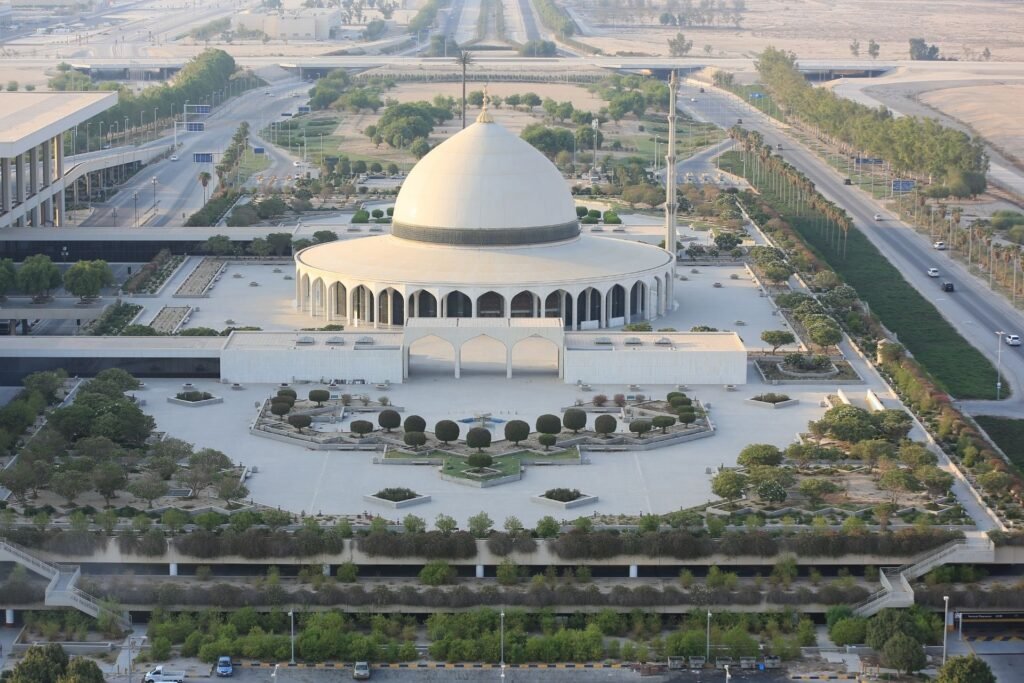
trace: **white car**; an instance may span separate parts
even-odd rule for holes
[[[943,241],[938,241],[934,243],[933,244],[933,248],[937,250],[945,250],[946,248],[946,243]]]
[[[1007,334],[1005,337],[1005,343],[1010,346],[1021,346],[1021,339],[1019,335],[1015,334]]]
[[[932,268],[928,268],[927,273],[929,277],[939,277],[940,274],[938,269],[933,267]]]
[[[874,213],[873,220],[875,221],[879,221],[883,220],[883,218],[881,214],[876,213],[875,215]]]
[[[301,162],[297,160],[292,162],[294,167],[298,167],[301,166]]]
[[[179,160],[179,159],[178,155],[174,154],[173,153],[170,157],[170,161],[175,162]]]

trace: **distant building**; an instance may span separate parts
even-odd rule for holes
[[[255,12],[245,12],[233,17],[233,26],[236,30],[261,31],[273,40],[328,40],[333,30],[341,24],[341,13],[335,9],[305,9],[300,12],[265,13]]]

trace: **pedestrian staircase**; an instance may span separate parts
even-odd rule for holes
[[[914,604],[915,598],[910,582],[926,574],[934,568],[947,564],[993,563],[995,559],[995,547],[991,540],[983,533],[977,533],[964,538],[955,540],[934,549],[915,561],[899,567],[886,567],[881,569],[879,577],[882,588],[861,602],[853,606],[853,610],[856,615],[865,617],[873,615],[886,608],[907,608]]]
[[[49,580],[45,593],[44,604],[48,606],[61,607],[73,607],[97,619],[105,615],[113,617],[117,623],[126,628],[131,624],[127,612],[118,613],[100,604],[98,600],[81,590],[76,585],[81,576],[80,566],[50,563],[36,556],[26,549],[9,541],[0,539],[0,561],[11,561],[23,566],[28,570]]]

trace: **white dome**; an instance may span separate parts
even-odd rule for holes
[[[397,197],[393,217],[394,235],[415,240],[470,245],[493,245],[551,241],[566,238],[568,231],[579,234],[574,202],[562,175],[550,161],[531,145],[501,126],[482,117],[478,121],[439,145],[418,162],[406,179]]]

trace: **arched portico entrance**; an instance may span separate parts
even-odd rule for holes
[[[509,362],[508,377],[537,376],[559,376],[561,347],[551,340],[538,335],[534,335],[518,341],[512,347]]]
[[[407,377],[452,377],[453,373],[455,377],[459,377],[459,372],[456,364],[457,358],[455,346],[452,342],[435,335],[427,335],[413,341],[409,346],[407,353],[405,373]]]

